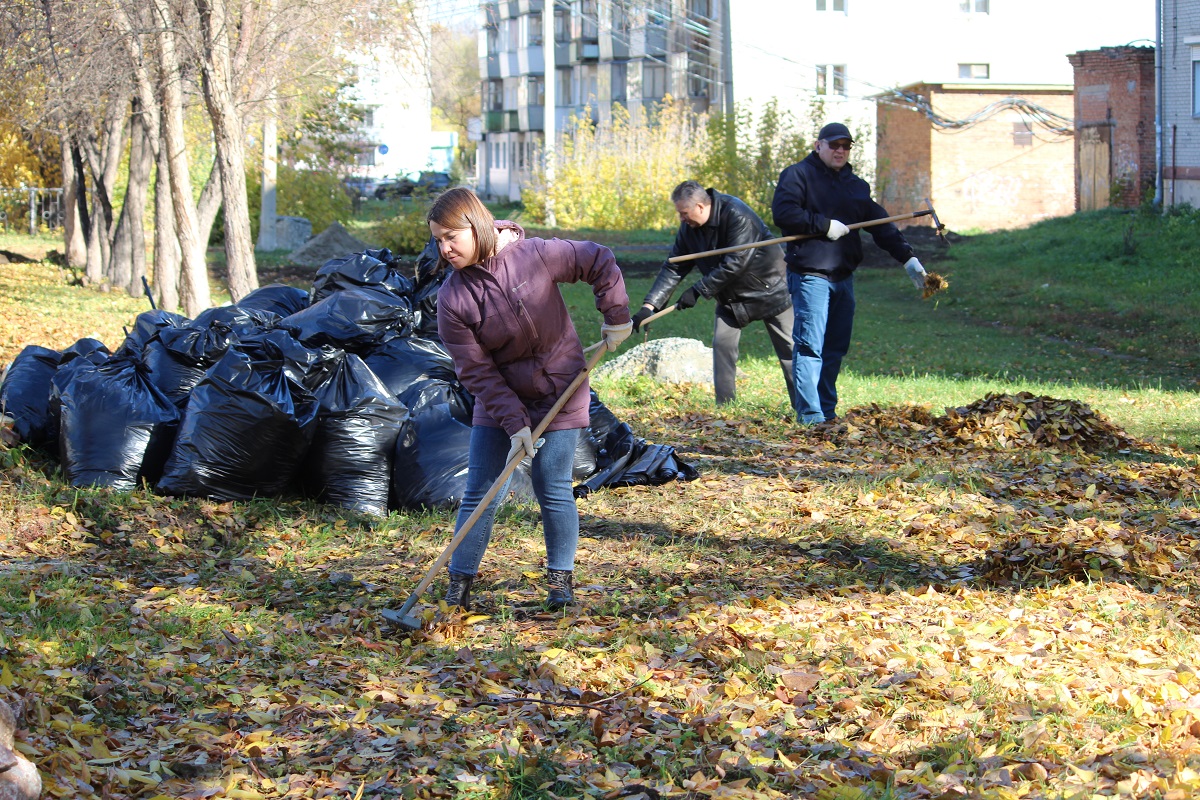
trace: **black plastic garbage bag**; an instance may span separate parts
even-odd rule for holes
[[[301,288],[276,283],[253,290],[235,304],[238,308],[247,309],[254,309],[273,313],[281,317],[286,317],[307,307],[309,303],[309,293]]]
[[[439,339],[437,328],[437,293],[449,270],[438,266],[439,256],[436,240],[431,237],[417,259],[416,280],[412,301],[414,310],[414,330],[417,335],[430,339]]]
[[[151,339],[143,346],[141,354],[142,361],[148,368],[150,381],[178,407],[182,409],[186,404],[191,390],[204,376],[206,367],[195,361],[186,353],[181,355],[172,350],[161,338],[156,337]]]
[[[180,415],[176,405],[149,381],[146,367],[135,358],[114,356],[97,365],[82,359],[70,382],[60,391],[60,458],[66,480],[74,487],[99,486],[125,491],[137,488],[144,479],[151,486],[158,480],[171,449]]]
[[[410,300],[414,286],[412,280],[400,272],[389,251],[384,249],[367,251],[329,260],[318,269],[310,295],[310,303],[314,304],[332,294],[346,289],[366,287],[379,289]]]
[[[283,319],[279,326],[289,331],[301,342],[309,347],[332,346],[355,352],[364,351],[390,338],[406,336],[411,330],[413,317],[410,300],[376,288],[354,287],[332,293],[316,301],[310,306]]]
[[[139,314],[136,319],[132,330],[128,331],[125,340],[112,355],[124,357],[132,356],[136,358],[141,357],[146,344],[156,338],[161,330],[165,328],[180,328],[191,324],[189,319],[181,315],[160,309],[156,309]]]
[[[232,344],[248,336],[275,328],[281,318],[278,314],[257,309],[230,305],[207,309],[186,325],[176,328],[161,328],[157,336],[171,352],[183,363],[206,368],[216,363]]]
[[[635,435],[629,425],[619,420],[602,402],[593,389],[589,407],[590,423],[576,450],[576,481],[580,481],[579,474],[587,464],[581,464],[580,448],[584,437],[595,450],[595,472],[574,487],[575,497],[583,497],[598,488],[641,485],[660,485],[673,480],[694,480],[699,473],[691,466],[679,459],[671,446],[650,444]]]
[[[357,355],[339,353],[336,363],[322,383],[313,389],[320,408],[313,440],[301,467],[300,480],[305,493],[319,500],[367,514],[387,515],[396,441],[409,419],[408,410]]]
[[[420,413],[413,413],[397,440],[392,476],[392,507],[398,509],[445,508],[460,505],[466,487],[471,429],[470,424],[457,418],[447,403],[424,407]]]
[[[363,354],[363,360],[393,393],[400,395],[419,382],[432,379],[448,382],[457,381],[451,356],[440,341],[423,338],[419,336],[395,337],[372,348]]]
[[[52,378],[48,401],[49,422],[47,429],[49,436],[45,446],[46,450],[58,457],[60,452],[59,440],[60,422],[60,394],[69,385],[78,370],[103,363],[112,355],[108,348],[99,340],[84,337],[78,340],[61,354],[58,368]]]
[[[59,366],[60,352],[35,345],[29,345],[22,349],[10,365],[0,386],[0,411],[13,418],[15,431],[22,441],[34,447],[43,447],[53,439],[49,401],[52,380]]]
[[[164,494],[212,497],[224,500],[279,495],[295,478],[314,433],[319,406],[311,391],[292,377],[300,369],[293,358],[284,355],[287,333],[275,330],[257,342],[232,345],[191,392],[176,440],[157,488]]]
[[[449,381],[433,378],[424,380],[420,380],[395,393],[414,416],[421,414],[427,409],[445,405],[450,415],[465,425],[471,426],[475,398],[456,380]]]

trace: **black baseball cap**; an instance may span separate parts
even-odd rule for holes
[[[835,141],[841,139],[847,139],[853,142],[853,138],[847,126],[841,123],[835,122],[826,124],[820,131],[818,139],[825,141]]]

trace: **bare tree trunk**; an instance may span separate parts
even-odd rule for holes
[[[155,210],[154,285],[157,304],[160,309],[174,312],[179,309],[179,294],[181,254],[175,232],[173,203],[171,199],[169,159],[161,131],[162,124],[160,116],[160,140],[156,159],[155,190],[156,203]]]
[[[176,233],[181,255],[180,296],[184,313],[193,318],[211,305],[211,295],[208,280],[204,243],[199,240],[196,213],[191,190],[184,127],[180,68],[174,38],[174,18],[167,0],[152,0],[161,25],[158,38],[161,69],[162,114],[164,135],[161,146],[165,147],[169,164],[170,183]]]
[[[62,210],[64,225],[64,249],[66,262],[69,267],[78,268],[86,265],[86,242],[83,235],[78,203],[78,184],[74,164],[71,155],[71,146],[69,137],[61,137],[63,187]]]
[[[132,122],[127,189],[113,244],[109,273],[112,285],[125,290],[131,297],[142,295],[141,278],[146,275],[146,250],[144,220],[149,183],[154,162],[153,138],[158,134],[150,130],[148,115],[141,112],[141,102],[135,98],[133,104],[134,111]]]
[[[222,201],[220,183],[220,170],[215,162],[202,189],[197,204],[197,214],[201,240],[206,243],[211,240],[211,233],[217,214],[221,210]]]
[[[219,166],[224,210],[224,235],[228,282],[232,300],[237,301],[258,287],[258,283],[250,227],[245,176],[245,160],[243,126],[240,112],[235,103],[230,64],[229,40],[225,0],[196,0],[205,50],[202,66],[203,86],[206,103],[212,123],[216,149],[216,160]]]
[[[99,284],[107,278],[113,239],[115,235],[117,221],[112,201],[112,193],[124,148],[125,133],[128,123],[127,111],[129,104],[128,96],[114,95],[110,100],[102,130],[102,140],[98,143],[92,139],[85,140],[82,150],[87,159],[93,182],[93,205],[92,224],[88,241],[88,260],[85,275],[86,283]]]

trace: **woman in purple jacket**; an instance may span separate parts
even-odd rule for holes
[[[532,430],[588,362],[557,284],[585,281],[593,287],[596,306],[604,317],[600,333],[608,350],[614,351],[631,332],[632,324],[623,277],[610,249],[591,242],[528,238],[514,222],[497,221],[471,190],[459,187],[441,194],[426,216],[442,261],[452,268],[438,292],[438,334],[452,357],[459,380],[475,398],[467,483],[455,531],[469,518],[512,456],[535,456]],[[548,425],[531,467],[532,484],[541,509],[548,570],[548,605],[558,609],[573,601],[573,570],[580,523],[571,484],[575,450],[580,430],[589,424],[589,390],[586,380]],[[444,598],[448,606],[470,607],[470,591],[491,535],[495,513],[508,489],[505,485],[454,552],[449,563],[450,581]]]

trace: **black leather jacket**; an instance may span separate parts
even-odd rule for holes
[[[676,287],[693,268],[697,267],[703,276],[697,283],[701,294],[727,308],[740,328],[751,322],[774,316],[790,307],[791,300],[786,283],[786,271],[781,244],[775,244],[727,254],[686,261],[676,264],[664,263],[644,302],[657,310],[665,307]],[[681,223],[670,253],[672,257],[776,238],[762,220],[739,198],[707,189],[713,206],[708,221],[696,229]]]
[[[854,173],[849,163],[840,170],[831,170],[814,151],[801,161],[784,169],[779,177],[772,203],[773,219],[785,236],[814,234],[818,236],[787,243],[786,259],[789,270],[802,274],[818,274],[836,282],[850,275],[862,261],[863,253],[859,229],[854,230],[834,241],[825,238],[832,218],[847,225],[887,217],[888,212],[871,198],[869,185]],[[875,243],[902,263],[913,256],[913,249],[893,223],[863,228],[874,238]]]

